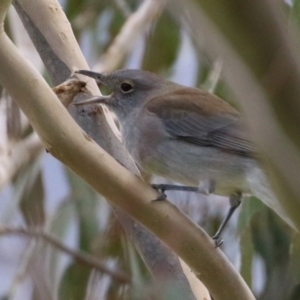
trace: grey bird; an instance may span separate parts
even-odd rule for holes
[[[240,202],[242,195],[249,194],[255,195],[273,209],[288,223],[295,228],[271,190],[265,175],[257,162],[257,151],[249,140],[247,131],[239,112],[222,99],[206,91],[197,88],[187,87],[167,80],[157,75],[146,71],[125,69],[103,74],[82,70],[75,72],[94,78],[98,84],[108,86],[113,92],[108,96],[98,96],[84,102],[76,103],[76,105],[99,103],[106,105],[118,118],[123,141],[130,154],[141,169],[148,173],[158,175],[185,184],[195,186],[198,191],[206,193],[211,192],[229,197],[232,208],[215,237],[217,239],[234,210]],[[162,185],[158,188],[168,189],[168,186]]]

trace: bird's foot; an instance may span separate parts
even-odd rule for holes
[[[152,188],[153,188],[158,191],[166,191],[170,190],[179,191],[193,192],[197,192],[199,191],[198,187],[190,186],[185,186],[169,184],[151,184]]]
[[[215,235],[211,238],[214,240],[215,244],[215,248],[216,248],[220,247],[223,243],[224,241],[220,236],[216,235]]]
[[[195,192],[199,192],[199,191],[198,187],[189,186],[185,186],[168,184],[151,184],[152,188],[154,188],[159,194],[158,198],[154,200],[157,201],[165,200],[167,197],[167,195],[165,193],[165,191],[171,190],[176,191]]]
[[[167,197],[167,196],[165,192],[164,184],[151,184],[152,188],[156,190],[158,193],[158,197],[155,199],[151,201],[162,201],[166,199]]]

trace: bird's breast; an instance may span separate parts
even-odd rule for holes
[[[142,169],[146,170],[147,166],[147,162],[153,157],[158,154],[159,145],[168,137],[162,125],[155,117],[148,114],[140,114],[139,116],[135,115],[125,122],[121,123],[121,132],[124,144],[131,155],[135,161]]]

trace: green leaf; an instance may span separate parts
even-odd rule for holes
[[[294,0],[293,3],[292,7],[290,11],[290,18],[293,23],[298,27],[298,33],[300,29],[300,0]]]
[[[299,300],[300,298],[300,284],[298,284],[294,289],[290,298],[288,299],[291,300]]]
[[[63,242],[64,237],[68,230],[70,223],[74,217],[74,204],[71,200],[69,196],[60,203],[55,212],[51,220],[49,220],[47,227],[49,232],[54,236]],[[48,256],[49,262],[49,272],[50,282],[53,286],[53,288],[56,288],[58,281],[57,283],[59,272],[59,265],[60,261],[59,259],[63,253],[59,250],[58,250],[52,246],[49,246]]]
[[[240,237],[240,241],[241,261],[241,267],[240,272],[242,276],[246,282],[248,286],[252,287],[252,263],[254,252],[254,251],[250,228],[246,228],[243,232]]]
[[[238,225],[239,232],[241,233],[247,229],[248,228],[249,228],[252,217],[257,213],[262,210],[265,206],[260,200],[254,197],[249,197],[244,199],[243,200],[241,206],[241,211],[239,216]]]
[[[16,176],[13,181],[13,193],[12,200],[1,215],[1,222],[6,225],[20,207],[26,221],[28,225],[42,225],[45,219],[44,206],[44,191],[41,173],[40,157],[38,157],[20,170]]]
[[[59,289],[59,293],[58,300],[80,300],[85,299],[85,296],[88,283],[89,277],[91,270],[89,267],[82,265],[77,264],[73,264],[68,267],[63,276]]]
[[[112,19],[112,21],[109,27],[109,31],[111,39],[110,38],[110,42],[118,35],[122,27],[126,20],[125,20],[124,16],[120,11],[115,9],[114,11],[114,15]]]
[[[168,13],[164,12],[153,27],[152,31],[148,37],[146,43],[146,48],[142,68],[151,71],[158,73],[167,69],[172,65],[177,55],[179,42],[180,42],[180,29],[175,21]]]
[[[67,168],[67,177],[69,181],[71,190],[72,199],[78,219],[79,225],[79,248],[90,253],[92,249],[92,241],[99,231],[98,227],[97,216],[97,208],[99,199],[97,193],[86,183],[74,173]]]
[[[23,195],[20,202],[20,208],[22,212],[28,226],[43,226],[45,221],[44,200],[44,189],[42,176],[40,168],[37,174],[30,173]],[[34,175],[31,178],[30,175]]]
[[[290,263],[291,269],[294,275],[298,282],[300,282],[300,236],[298,233],[294,233],[292,237],[292,240],[290,250]]]
[[[256,215],[251,224],[252,232],[253,239],[256,251],[262,256],[266,263],[267,271],[273,272],[274,268],[274,264],[286,263],[288,257],[290,240],[289,233],[290,235],[290,230],[286,224],[272,211],[266,207],[257,215]]]

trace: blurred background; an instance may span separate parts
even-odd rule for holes
[[[88,266],[75,262],[73,256],[61,251],[42,238],[32,239],[17,231],[7,234],[0,235],[0,299],[40,299],[40,291],[48,299],[133,299],[140,299],[139,292],[151,295],[150,274],[105,201],[77,176],[46,152],[33,134],[28,122],[3,89],[1,93],[0,110],[0,188],[0,227],[17,228],[28,226],[43,227],[62,243],[70,248],[87,252],[98,257],[110,268],[125,273],[134,283],[129,284],[108,274],[93,270]],[[168,11],[163,9],[158,2],[150,0],[139,1],[135,0],[60,0],[61,4],[71,24],[79,44],[92,70],[100,72],[121,68],[139,68],[157,73],[173,81],[186,85],[200,87],[214,93],[234,105],[229,89],[222,77],[222,60],[210,61],[206,55],[196,47],[195,42],[189,33],[189,28],[184,22],[180,22]],[[300,244],[298,236],[273,212],[254,197],[245,199],[223,234],[224,242],[221,249],[240,272],[259,300],[271,299],[294,300],[300,299],[300,275],[299,256]],[[169,192],[170,199],[212,236],[229,208],[228,198],[176,192]],[[11,38],[24,55],[45,77],[52,84],[40,59],[13,7],[11,7],[5,27]],[[298,2],[282,1],[282,5],[288,19],[297,16]],[[162,178],[151,178],[152,182],[161,183],[167,181]]]

